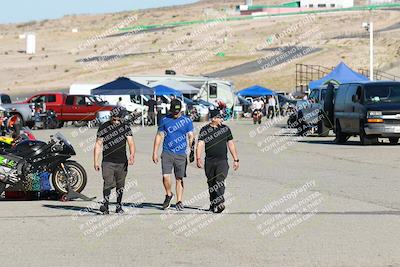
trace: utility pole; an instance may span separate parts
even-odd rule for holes
[[[370,42],[370,67],[369,71],[370,75],[370,79],[371,81],[374,80],[374,51],[373,47],[374,43],[373,44],[374,35],[374,31],[373,22],[365,22],[361,25],[369,32]]]

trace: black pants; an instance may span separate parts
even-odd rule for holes
[[[225,201],[224,197],[225,189],[225,180],[228,174],[229,166],[228,161],[224,159],[223,160],[207,159],[205,161],[205,173],[207,178],[208,188],[209,186],[210,201],[212,206],[217,206]]]
[[[269,106],[268,111],[268,118],[274,118],[275,114],[275,107],[271,106]]]
[[[156,117],[157,121],[157,125],[161,125],[160,124],[161,119],[165,116],[165,114],[161,114],[161,113],[159,110],[157,113],[157,119]]]
[[[155,118],[156,120],[155,112],[153,112],[149,111],[148,114],[149,125],[155,125]]]

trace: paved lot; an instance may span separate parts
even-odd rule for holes
[[[12,202],[0,202],[0,226],[2,230],[0,250],[1,266],[55,266],[159,266],[163,265],[236,266],[400,266],[400,248],[397,243],[400,238],[400,207],[399,146],[384,145],[365,147],[360,146],[355,138],[346,145],[331,144],[333,137],[326,138],[312,137],[294,141],[280,127],[258,128],[247,121],[229,122],[237,142],[242,166],[236,173],[231,170],[227,185],[227,210],[222,217],[200,210],[208,205],[204,172],[191,165],[188,170],[185,199],[191,203],[184,212],[176,213],[173,208],[167,212],[159,209],[164,196],[160,174],[160,166],[155,166],[151,161],[152,140],[155,133],[155,128],[138,129],[135,135],[137,147],[136,163],[130,170],[128,183],[132,186],[125,195],[125,199],[137,207],[127,209],[127,214],[122,216],[98,216],[98,204],[78,201],[64,203],[56,201]],[[90,196],[101,196],[101,176],[92,169],[92,151],[85,143],[92,144],[95,130],[82,131],[76,138],[77,128],[66,128],[61,130],[74,145],[79,154],[74,158],[85,167],[88,173],[89,181],[84,193]],[[46,138],[55,131],[34,132],[39,138]],[[86,211],[92,204],[94,209]]]

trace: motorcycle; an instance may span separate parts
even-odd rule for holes
[[[261,110],[255,110],[253,113],[253,123],[255,124],[259,123],[257,124],[261,124],[262,117],[263,115]]]
[[[25,140],[20,142],[10,149],[0,151],[0,196],[8,186],[15,187],[22,187],[22,191],[40,191],[40,177],[44,174],[51,175],[52,183],[55,190],[61,195],[66,196],[71,192],[75,192],[78,194],[85,188],[87,181],[87,175],[85,169],[78,163],[68,159],[77,154],[72,145],[61,133],[57,133],[48,143],[35,140]]]
[[[3,151],[11,150],[18,144],[23,141],[29,140],[34,141],[37,139],[35,137],[27,127],[23,127],[19,132],[17,136],[17,133],[12,133],[11,136],[0,136],[0,150],[5,150]]]

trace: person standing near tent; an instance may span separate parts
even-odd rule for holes
[[[186,177],[187,155],[187,144],[191,149],[194,139],[193,128],[193,124],[190,118],[181,114],[182,104],[179,100],[175,99],[171,101],[170,114],[161,119],[160,124],[158,128],[158,132],[155,137],[153,148],[153,154],[152,158],[154,163],[157,164],[159,160],[158,157],[158,149],[163,139],[163,150],[161,156],[162,173],[164,189],[166,193],[163,205],[163,209],[169,208],[172,199],[174,195],[171,190],[171,179],[172,171],[174,171],[176,182],[176,199],[177,197],[176,209],[181,212],[184,208],[182,201],[183,199],[183,188],[184,190],[183,178]]]
[[[123,121],[127,112],[125,108],[121,107],[114,107],[111,113],[111,120],[101,125],[98,130],[94,151],[94,167],[95,171],[100,171],[101,168],[104,182],[103,193],[104,201],[100,209],[103,214],[109,214],[109,200],[112,188],[116,188],[117,202],[116,213],[123,213],[122,204],[122,199],[128,164],[133,166],[135,154],[135,146],[133,138],[133,134],[131,130],[130,125]],[[130,153],[129,160],[126,155],[126,144],[128,143]],[[100,169],[100,159],[101,149],[103,152],[103,159]]]
[[[228,148],[234,160],[233,167],[235,171],[239,168],[239,160],[231,131],[229,127],[223,124],[223,119],[218,110],[212,109],[210,113],[211,122],[200,130],[196,152],[196,160],[198,168],[203,168],[202,153],[205,148],[205,154],[206,154],[204,167],[208,185],[210,197],[210,211],[217,213],[221,213],[225,208],[224,202],[225,184],[225,179],[227,178],[229,167],[227,153]]]
[[[264,107],[264,102],[258,97],[253,101],[252,106],[252,110],[253,112],[252,117],[256,111],[258,111],[262,112],[262,111]]]
[[[157,99],[156,104],[157,102],[157,125],[161,124],[160,123],[161,117],[162,119],[163,106],[163,102],[160,96],[158,96]]]
[[[269,104],[268,110],[269,118],[274,118],[276,111],[276,101],[274,96],[269,96],[268,101],[268,106]]]
[[[120,107],[124,107],[124,105],[122,101],[122,97],[119,97],[118,99],[118,103],[117,101],[116,106]]]
[[[157,104],[157,102],[153,99],[151,98],[146,104],[148,107],[148,115],[149,125],[155,125],[155,112]]]

